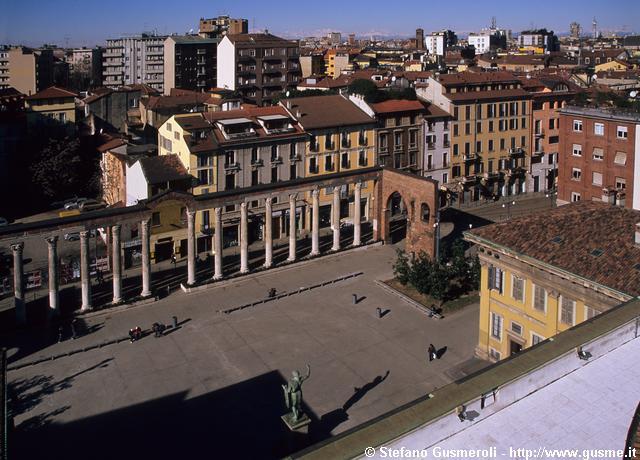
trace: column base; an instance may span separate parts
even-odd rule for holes
[[[215,275],[211,278],[215,281],[223,279],[223,275]]]
[[[316,256],[320,254],[320,252],[318,251],[312,251],[310,254],[310,256]]]
[[[153,296],[152,295],[151,291],[145,291],[141,292],[140,296],[144,298],[149,297]]]
[[[243,274],[248,274],[249,272],[249,270],[247,269],[243,270],[239,270],[241,271],[238,273]]]
[[[271,263],[267,263],[265,262],[263,266],[264,266],[264,268],[268,269],[272,267],[273,264]]]
[[[294,262],[296,261],[296,257],[289,257],[285,260],[288,262]]]
[[[87,312],[93,310],[92,306],[86,306],[82,305],[81,308],[80,312],[82,313]]]
[[[115,305],[116,304],[122,303],[123,299],[121,298],[114,298],[111,303]]]
[[[356,247],[361,246],[361,242],[353,242],[352,245],[354,247]]]

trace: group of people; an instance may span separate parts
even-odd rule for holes
[[[153,333],[154,331],[154,337],[161,337],[163,334],[166,328],[165,324],[155,322],[157,323],[153,323],[152,328]]]
[[[130,340],[133,344],[133,342],[142,338],[142,330],[138,325],[137,327],[130,329],[129,334]]]

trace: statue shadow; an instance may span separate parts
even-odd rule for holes
[[[312,420],[312,424],[310,430],[310,434],[315,443],[331,436],[333,430],[341,424],[349,419],[348,411],[368,393],[383,382],[384,382],[391,372],[387,370],[385,374],[376,376],[373,380],[360,387],[354,387],[354,393],[344,402],[343,406],[325,414],[318,420]]]

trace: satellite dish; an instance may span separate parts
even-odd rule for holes
[[[598,78],[596,74],[595,73],[592,77],[593,80],[596,80]]]
[[[290,95],[290,91],[287,91],[286,93],[286,97],[289,97]]]
[[[394,82],[396,81],[396,76],[392,76],[391,81]]]
[[[638,91],[635,90],[630,92],[630,97],[632,98],[636,98],[638,95]]]

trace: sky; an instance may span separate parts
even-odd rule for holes
[[[161,34],[197,32],[199,17],[215,17],[221,14],[248,19],[250,31],[261,31],[267,29],[272,33],[288,38],[323,35],[330,31],[354,33],[359,36],[413,36],[417,27],[422,27],[427,32],[449,28],[462,36],[490,25],[492,15],[496,17],[498,27],[510,28],[515,32],[534,27],[551,29],[559,33],[567,32],[572,21],[578,21],[586,32],[591,30],[591,21],[595,16],[602,31],[640,32],[640,5],[637,0],[544,0],[524,1],[460,0],[444,2],[419,0],[405,0],[392,2],[385,0],[353,1],[337,0],[306,1],[230,0],[191,0],[183,1],[155,0],[112,0],[108,2],[93,0],[4,0],[0,18],[0,44],[20,44],[35,46],[52,43],[62,46],[85,46],[104,45],[106,39],[153,30]]]

